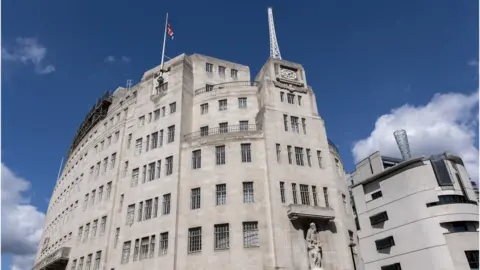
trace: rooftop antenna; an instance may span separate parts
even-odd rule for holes
[[[127,80],[126,87],[128,89],[130,89],[132,86],[132,80]]]
[[[404,160],[407,160],[411,158],[410,148],[406,131],[402,129],[398,130],[397,129],[394,133],[394,136],[401,154]]]
[[[57,176],[57,183],[60,177],[60,175],[62,171],[62,167],[64,159],[63,157],[62,157],[59,170]]]
[[[277,41],[274,23],[273,13],[271,7],[269,7],[268,10],[269,33],[270,43],[270,57],[276,59],[282,59],[280,52],[279,46]]]

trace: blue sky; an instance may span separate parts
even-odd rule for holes
[[[97,98],[104,92],[126,84],[127,79],[138,82],[143,72],[160,63],[165,13],[169,12],[176,39],[167,46],[167,56],[173,57],[181,53],[199,53],[249,65],[254,76],[269,56],[267,6],[273,5],[277,35],[283,59],[304,65],[309,83],[315,91],[320,115],[325,119],[328,135],[339,147],[348,173],[353,170],[355,161],[371,151],[380,150],[385,153],[398,154],[391,133],[395,128],[407,128],[414,153],[441,152],[447,148],[465,157],[475,181],[478,176],[478,1],[469,0],[345,1],[254,1],[207,1],[69,1],[5,0],[2,6],[2,167],[10,170],[12,179],[23,178],[30,186],[17,192],[26,200],[16,200],[12,205],[32,205],[42,212],[46,210],[61,159],[67,151],[77,127]],[[12,265],[12,255],[4,254],[2,268],[7,269]],[[2,196],[7,184],[2,170]],[[2,239],[7,224],[2,221]],[[16,253],[17,259],[27,255]]]

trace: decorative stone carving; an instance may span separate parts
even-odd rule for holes
[[[303,83],[299,85],[298,86],[293,84],[292,82],[286,83],[275,81],[273,81],[273,84],[278,88],[287,90],[291,92],[307,93],[308,91],[308,89],[304,87]]]
[[[322,270],[321,265],[322,267],[322,247],[317,230],[315,223],[312,222],[308,231],[307,232],[306,240],[307,244],[307,249],[309,261],[309,265],[311,270]]]

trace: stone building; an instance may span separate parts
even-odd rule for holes
[[[300,64],[270,58],[253,81],[246,66],[198,54],[188,55],[182,54],[165,63],[164,72],[158,67],[146,72],[140,82],[133,87],[121,88],[102,97],[89,112],[74,138],[67,161],[53,191],[46,219],[45,229],[34,269],[104,270],[149,269],[288,269],[361,270],[361,264],[356,251],[357,238],[345,173],[337,149],[327,138],[324,122],[318,113],[315,94],[307,83],[306,72]]]
[[[352,175],[353,183],[351,187],[357,219],[357,226],[361,256],[366,270],[399,270],[403,269],[420,270],[466,270],[479,268],[479,235],[478,231],[479,213],[476,194],[462,160],[458,157],[447,153],[428,157],[411,158],[406,160],[382,156],[378,151],[358,163]]]

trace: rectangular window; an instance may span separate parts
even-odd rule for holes
[[[210,63],[206,63],[206,72],[211,72],[209,73],[213,72],[213,64]]]
[[[134,187],[138,185],[139,173],[139,168],[136,168],[132,170],[132,176],[131,185],[129,186]]]
[[[143,215],[143,202],[140,202],[139,205],[137,218],[137,222],[138,222],[142,221]]]
[[[87,257],[85,268],[85,270],[90,270],[92,259],[92,254],[89,254]]]
[[[84,270],[82,269],[83,267],[84,257],[82,257],[79,259],[79,263],[78,270]]]
[[[110,198],[111,194],[112,182],[108,182],[106,186],[106,195],[105,197],[107,201]]]
[[[222,133],[227,133],[228,131],[228,122],[222,122],[224,123],[219,123],[219,132]]]
[[[114,133],[114,142],[117,142],[119,138],[120,132],[118,131]]]
[[[296,183],[292,183],[292,188],[293,202],[294,204],[298,204],[297,197]]]
[[[243,232],[244,246],[245,248],[254,247],[258,247],[259,245],[258,223],[259,222],[243,222]]]
[[[247,98],[245,97],[240,97],[242,98],[238,98],[238,105],[240,109],[243,109],[247,108]]]
[[[310,201],[309,194],[310,196],[309,190],[309,186],[307,185],[300,184],[300,189],[301,201],[302,205],[310,205]]]
[[[231,76],[233,79],[237,79],[238,72],[239,71],[235,69],[231,69]]]
[[[167,157],[166,160],[165,165],[166,175],[171,175],[173,172],[173,156],[169,156],[171,157]]]
[[[158,141],[158,132],[155,132],[151,134],[151,149],[156,149],[158,144],[157,145]]]
[[[226,184],[220,184],[216,185],[216,205],[225,205],[226,203]]]
[[[287,102],[290,104],[294,104],[295,95],[293,94],[287,93]]]
[[[317,191],[316,186],[312,186],[312,190],[313,200],[314,206],[318,206]]]
[[[280,190],[281,202],[284,203],[286,202],[285,193],[285,189],[284,182],[280,182]]]
[[[225,99],[217,101],[219,102],[219,111],[223,111],[227,110],[227,99]]]
[[[347,200],[346,195],[344,194],[340,194],[342,195],[342,199],[344,207],[345,212],[348,213]]]
[[[98,201],[101,202],[103,197],[103,188],[105,187],[101,186],[100,186],[98,190]]]
[[[106,157],[105,159],[104,157],[103,164],[103,168],[102,172],[103,174],[107,171],[108,163],[108,157]]]
[[[175,125],[171,125],[173,126],[168,127],[168,136],[167,143],[169,143],[174,142],[175,134]]]
[[[190,228],[188,232],[188,239],[189,237],[188,246],[188,253],[191,253],[200,252],[202,248],[202,232],[201,227],[198,227],[194,228]]]
[[[144,237],[141,239],[140,254],[140,260],[148,258],[149,244],[149,237]]]
[[[192,169],[197,169],[201,168],[201,150],[194,150],[196,151],[192,151]]]
[[[206,84],[205,89],[206,93],[207,92],[213,91],[214,87],[214,85],[208,84]]]
[[[293,116],[289,117],[291,118],[291,124],[293,133],[294,132],[299,133],[299,126],[298,119],[300,118]]]
[[[161,162],[163,161],[159,160],[157,162],[156,177],[156,178],[160,178],[161,174],[161,164],[162,166]]]
[[[153,200],[151,199],[149,199],[145,201],[145,207],[144,220],[148,220],[152,218],[152,214]]]
[[[147,173],[147,165],[144,165],[142,171],[142,183],[145,183],[147,178],[146,179]]]
[[[465,251],[465,255],[466,255],[469,266],[472,269],[479,269],[479,250],[467,250],[469,251]]]
[[[93,190],[91,193],[91,205],[94,205],[95,201],[95,196],[96,190]]]
[[[124,194],[121,194],[120,197],[119,201],[119,205],[118,212],[120,213],[122,211],[124,199]]]
[[[160,198],[156,197],[154,198],[153,211],[153,218],[156,218],[158,215],[159,199]]]
[[[171,198],[171,194],[169,193],[164,195],[163,196],[163,202],[162,211],[162,215],[166,215],[170,214]]]
[[[328,189],[327,187],[323,187],[323,191],[325,204],[325,207],[330,207],[329,202]]]
[[[138,118],[138,126],[141,127],[144,125],[145,120],[145,116],[142,116]]]
[[[114,242],[114,248],[116,248],[117,247],[120,235],[120,228],[116,228]]]
[[[322,155],[322,154],[320,150],[317,150],[317,156],[319,168],[323,169],[321,168],[323,168]]]
[[[111,155],[110,168],[110,169],[114,169],[115,168],[116,158],[116,153],[114,153]]]
[[[130,225],[134,223],[135,209],[135,204],[132,204],[128,206],[127,211],[127,215],[126,222],[127,220],[126,224],[129,225]]]
[[[155,172],[156,166],[156,162],[151,162],[150,164],[149,162],[148,169],[147,180],[150,181],[151,181],[155,179]]]
[[[288,145],[287,147],[287,151],[288,159],[289,164],[292,164],[292,146]]]
[[[131,132],[128,136],[127,143],[127,149],[130,149],[130,147],[132,139],[132,135]]]
[[[77,261],[76,259],[74,260],[73,260],[71,268],[71,270],[75,270]],[[83,269],[78,269],[81,270]]]
[[[225,149],[225,145],[220,145],[222,146],[216,146],[215,149],[216,161],[216,165],[222,165],[226,163],[226,156]]]
[[[136,239],[135,242],[133,257],[133,261],[137,261],[138,260],[139,252],[140,244],[139,239]]]
[[[300,119],[302,120],[302,126],[304,134],[306,135],[307,131],[306,133],[306,119],[304,118]]]
[[[165,107],[164,105],[161,109],[161,116],[164,117],[165,117],[166,111]]]
[[[383,195],[381,190],[379,191],[377,191],[371,194],[372,200],[374,200],[382,197]]]
[[[83,232],[83,226],[80,226],[78,230],[77,239],[77,241],[81,241]]]
[[[218,250],[219,249],[228,249],[229,247],[229,224],[217,224],[219,225],[214,225],[214,230],[215,238],[214,245],[214,249]]]
[[[254,203],[254,187],[253,182],[243,182],[243,195],[244,203]]]
[[[205,103],[200,105],[201,109],[201,115],[207,114],[208,112],[208,103]]]
[[[168,82],[165,82],[157,86],[157,90],[159,93],[164,92],[166,92],[168,89]]]
[[[306,151],[307,159],[307,163],[310,168],[312,166],[311,159],[311,150],[307,148]]]
[[[375,241],[375,243],[377,251],[378,251],[395,246],[395,244],[393,236],[391,236],[381,239]]]
[[[144,139],[140,138],[136,140],[135,147],[135,155],[141,154],[142,150],[142,146],[143,144],[142,140]]]
[[[152,113],[149,113],[148,116],[148,123],[151,123],[152,119]]]
[[[195,189],[191,189],[191,210],[199,209],[201,205],[201,192],[200,188],[193,188]]]
[[[160,109],[156,109],[154,112],[154,121],[157,121],[160,117]]]
[[[245,121],[239,121],[239,127],[240,131],[247,131],[249,130],[249,126],[248,121],[244,120]]]
[[[283,115],[284,123],[284,127],[285,131],[288,131],[288,115],[283,114],[285,115]]]
[[[301,106],[302,104],[302,97],[299,95],[297,96],[298,100],[298,105]]]
[[[83,242],[86,242],[89,236],[90,224],[91,223],[87,223],[85,227]]]
[[[160,255],[164,255],[167,254],[168,248],[168,232],[165,232],[160,234]]]
[[[122,253],[121,264],[125,264],[128,263],[130,254],[131,252],[131,241],[126,241],[128,242],[124,242],[122,250]]]
[[[103,235],[105,233],[107,218],[107,216],[103,216],[101,219],[100,228],[100,235]]]
[[[296,160],[296,164],[300,166],[304,166],[303,152],[303,148],[297,147],[295,147],[295,154]]]
[[[204,127],[200,127],[200,136],[208,136],[209,132],[209,127],[207,126],[202,126]]]
[[[176,102],[172,102],[174,103],[170,103],[169,106],[170,110],[170,114],[172,114],[176,112]]]
[[[384,266],[381,266],[381,270],[402,270],[400,263],[395,263],[393,264],[388,265]],[[477,268],[478,270],[478,265]],[[474,269],[473,267],[472,269]]]
[[[152,235],[150,238],[150,252],[149,257],[152,258],[154,257],[155,247],[156,239],[155,235]]]
[[[99,270],[100,268],[101,255],[101,251],[100,251],[96,252],[96,253],[94,265],[94,270]]]
[[[279,162],[280,164],[281,158],[281,148],[280,144],[276,144],[276,154],[277,162]]]
[[[163,128],[161,131],[160,129],[159,138],[159,145],[160,147],[163,146],[163,137],[164,133]]]
[[[284,102],[284,92],[280,92],[280,98],[281,102]]]
[[[226,68],[223,66],[219,66],[218,68],[218,72],[220,77],[225,77],[225,72]]]
[[[251,162],[251,144],[249,143],[243,143],[245,144],[241,144],[241,155],[242,161],[243,163],[250,162]]]
[[[370,222],[372,226],[376,225],[377,224],[382,223],[388,220],[388,215],[386,211],[379,213],[374,215],[370,217]]]

